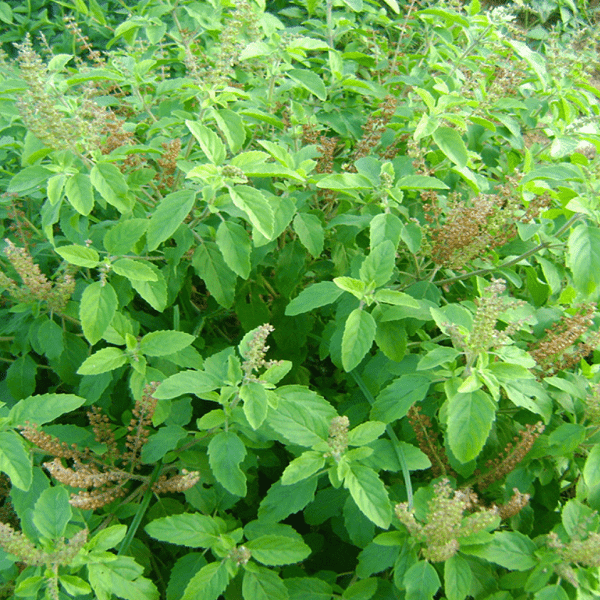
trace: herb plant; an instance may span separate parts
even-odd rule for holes
[[[32,2],[26,7],[0,1],[0,20],[9,26],[0,76],[1,222],[0,360],[6,372],[0,384],[0,596],[7,598],[166,600],[486,599],[554,600],[595,598],[600,591],[600,376],[597,365],[600,240],[597,28],[582,29],[595,15],[572,2],[552,2],[577,30],[528,28],[508,7],[484,8],[480,3],[354,0],[238,1]],[[48,10],[65,21],[43,19]]]

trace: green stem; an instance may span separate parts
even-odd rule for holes
[[[118,555],[124,554],[129,548],[147,510],[153,493],[152,486],[157,480],[162,467],[162,461],[159,461],[156,465],[148,482],[148,487],[146,491],[134,518],[128,530],[126,535],[121,544],[118,551]]]

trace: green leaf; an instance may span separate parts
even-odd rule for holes
[[[468,160],[468,154],[466,146],[461,136],[457,130],[449,127],[438,127],[433,133],[433,138],[440,149],[448,159],[460,168],[466,167]]]
[[[357,581],[349,585],[349,587],[345,589],[342,595],[342,600],[371,600],[376,592],[378,587],[378,579],[373,577],[372,578],[364,579]]]
[[[448,600],[465,600],[471,589],[472,575],[471,568],[467,560],[457,554],[448,559],[444,564],[444,581],[445,585],[444,590]]]
[[[211,163],[217,165],[221,165],[226,157],[226,150],[218,135],[207,127],[197,122],[186,120],[185,123],[190,131],[199,143],[204,153]]]
[[[114,272],[130,280],[147,281],[157,281],[158,277],[151,267],[140,260],[136,260],[127,258],[122,258],[112,264],[112,268]]]
[[[238,224],[230,221],[224,220],[219,226],[216,233],[216,243],[227,265],[231,270],[244,279],[248,278],[251,268],[251,263],[250,258],[252,249],[250,239],[245,228]]]
[[[585,295],[589,295],[595,291],[600,285],[600,270],[594,267],[600,263],[600,229],[583,224],[580,224],[572,229],[568,242],[568,249],[567,264],[573,274],[573,279],[576,289]]]
[[[35,190],[47,181],[52,172],[44,167],[40,166],[30,166],[18,172],[11,180],[6,191],[10,194],[17,194],[22,195],[28,192]]]
[[[35,391],[36,385],[37,364],[29,354],[27,354],[14,360],[10,365],[6,372],[6,384],[11,395],[16,399],[21,399],[31,395]]]
[[[292,69],[287,72],[288,77],[297,83],[298,83],[318,98],[324,102],[327,98],[327,91],[321,78],[315,72],[304,69]]]
[[[58,540],[63,537],[67,526],[72,516],[72,510],[69,501],[70,496],[65,487],[51,487],[44,490],[36,502],[33,514],[33,522],[36,528],[42,536],[50,540]]]
[[[165,356],[182,350],[194,342],[196,338],[192,335],[180,331],[159,330],[147,334],[140,340],[139,347],[141,352],[147,356]]]
[[[377,328],[375,336],[375,342],[384,355],[392,361],[399,362],[403,359],[406,353],[407,345],[407,333],[403,321],[385,321],[377,323]]]
[[[387,240],[391,242],[396,249],[400,241],[401,232],[403,227],[402,223],[396,215],[389,213],[384,213],[374,216],[370,224],[370,245],[372,249]]]
[[[403,189],[417,189],[415,190],[424,189],[450,189],[447,185],[437,178],[420,175],[413,175],[409,176],[403,177],[396,184],[397,187]]]
[[[285,486],[291,485],[308,478],[325,466],[325,459],[322,452],[319,452],[310,450],[305,452],[290,462],[283,472],[281,479],[281,484]]]
[[[139,240],[146,231],[149,223],[148,219],[136,218],[132,218],[125,221],[120,222],[107,231],[104,237],[104,246],[109,253],[117,256],[127,254]]]
[[[314,500],[315,493],[318,481],[318,478],[310,478],[285,486],[279,481],[273,484],[261,502],[258,511],[258,518],[264,522],[278,522],[303,509]]]
[[[515,40],[506,40],[506,43],[512,47],[518,55],[526,61],[538,77],[544,89],[546,89],[550,82],[550,78],[547,72],[546,65],[546,61],[543,56],[531,49],[526,43]]]
[[[99,255],[94,249],[79,245],[63,246],[55,249],[58,254],[65,260],[71,264],[83,267],[92,268],[97,267],[99,263]]]
[[[341,191],[352,190],[371,189],[373,188],[373,184],[370,179],[362,175],[353,173],[337,173],[335,174],[327,175],[317,182],[316,187],[322,189],[328,189]]]
[[[196,192],[192,189],[184,189],[171,193],[164,197],[156,208],[149,221],[147,233],[147,239],[148,249],[151,251],[155,250],[160,244],[172,236],[193,208],[195,202]]]
[[[246,495],[246,478],[239,466],[246,454],[246,449],[243,443],[235,433],[230,432],[219,432],[213,437],[208,446],[209,461],[213,474],[218,482],[228,491],[232,494],[242,497]]]
[[[295,577],[291,578],[286,578],[284,582],[289,593],[289,600],[331,600],[333,592],[330,584],[320,579],[312,577]]]
[[[406,600],[431,600],[441,585],[440,580],[434,567],[428,561],[419,561],[411,566],[405,574],[403,581],[406,591]]]
[[[155,265],[148,263],[148,267],[153,271],[157,278],[157,281],[129,280],[132,287],[152,308],[159,312],[163,312],[167,305],[167,285],[164,277],[162,273]]]
[[[216,381],[214,377],[203,371],[190,370],[177,373],[164,380],[158,387],[152,395],[159,400],[166,399],[171,399],[189,393],[202,394],[215,390],[222,385],[220,382]]]
[[[357,308],[350,313],[346,322],[342,339],[342,363],[345,371],[349,372],[355,368],[359,364],[370,349],[375,338],[376,324],[371,314],[359,308]]]
[[[568,600],[569,597],[564,589],[558,584],[554,584],[547,586],[535,593],[534,600]]]
[[[288,304],[285,311],[285,316],[293,316],[307,312],[319,307],[333,303],[342,295],[344,290],[333,282],[324,281],[312,285],[301,291],[299,295]]]
[[[224,527],[211,517],[196,513],[187,513],[155,519],[145,526],[145,530],[150,536],[162,542],[197,548],[210,548],[219,542],[219,537],[224,531]]]
[[[320,220],[314,215],[306,213],[298,213],[294,219],[293,226],[301,242],[314,258],[318,258],[323,251],[324,243],[324,231]]]
[[[65,193],[69,202],[77,212],[83,215],[88,215],[91,211],[94,205],[94,198],[92,185],[89,174],[77,173],[66,181],[65,189]]]
[[[387,240],[371,249],[370,253],[363,262],[359,271],[361,280],[368,284],[372,282],[376,288],[385,285],[391,277],[395,266],[395,247],[391,241]]]
[[[367,285],[364,281],[350,277],[343,276],[334,278],[333,283],[338,287],[343,290],[352,294],[361,301],[364,297]]]
[[[23,439],[16,432],[8,431],[0,431],[0,470],[7,475],[12,485],[21,490],[26,491],[31,487],[32,479],[32,462],[30,452],[25,448]]]
[[[41,395],[31,396],[20,401],[13,406],[9,413],[9,418],[12,425],[25,425],[27,421],[40,425],[51,422],[66,413],[71,412],[84,405],[86,401],[86,398],[71,394],[59,394],[50,393]]]
[[[376,525],[384,529],[388,528],[391,522],[392,514],[391,507],[387,492],[382,482],[375,471],[368,467],[355,463],[351,463],[349,469],[344,478],[344,487],[348,489],[353,499],[358,507],[366,517]]]
[[[116,369],[123,365],[127,362],[127,357],[123,350],[112,347],[108,347],[100,350],[89,357],[83,362],[76,372],[81,375],[95,375]]]
[[[215,119],[219,128],[224,135],[233,154],[237,154],[241,149],[244,143],[246,137],[246,133],[242,119],[238,113],[228,109],[221,109],[214,112]]]
[[[359,12],[363,10],[363,0],[343,0],[346,5],[352,10],[356,12]]]
[[[89,584],[84,580],[79,577],[71,575],[61,574],[59,576],[59,583],[69,595],[74,596],[90,594],[92,590]]]
[[[403,375],[396,379],[379,393],[371,410],[370,418],[374,420],[389,423],[404,417],[415,403],[422,401],[425,397],[431,383],[429,379],[423,376],[410,374],[412,375]]]
[[[353,446],[361,446],[369,444],[381,436],[385,430],[386,424],[382,422],[373,421],[369,421],[359,425],[351,430],[348,434],[348,445]]]
[[[282,579],[276,573],[269,569],[253,565],[252,570],[248,568],[245,570],[242,582],[242,593],[245,600],[289,600],[288,592]]]
[[[492,541],[484,546],[476,552],[476,555],[510,570],[521,571],[525,571],[535,566],[537,562],[535,555],[536,547],[535,543],[527,536],[517,531],[494,532]]]
[[[180,600],[198,600],[200,597],[203,600],[217,600],[226,589],[233,575],[230,571],[230,568],[226,561],[219,561],[210,563],[202,568],[197,574],[192,577],[186,588],[183,596]]]
[[[588,489],[596,487],[600,482],[600,444],[595,444],[587,458],[583,470],[583,477]]]
[[[301,540],[287,536],[273,535],[263,535],[248,542],[244,545],[251,551],[252,558],[265,565],[270,566],[277,566],[290,564],[302,561],[310,555],[311,551],[309,547]]]
[[[91,183],[104,200],[116,208],[122,213],[129,213],[133,207],[133,202],[127,195],[128,187],[125,178],[119,169],[112,163],[104,162],[106,163],[98,163],[92,167],[90,174]]]
[[[397,0],[383,0],[392,10],[394,13],[399,14],[400,12],[400,8],[398,3]]]
[[[259,428],[266,418],[268,410],[268,402],[266,390],[262,384],[258,382],[249,382],[242,385],[240,389],[240,398],[244,401],[243,408],[244,413],[251,427],[255,430]]]
[[[176,448],[179,442],[187,437],[187,431],[178,425],[167,425],[159,429],[157,433],[149,437],[148,441],[143,446],[141,454],[141,459],[144,464],[154,464],[164,457],[167,453]]]
[[[108,283],[94,282],[86,287],[82,295],[79,310],[79,315],[84,335],[90,344],[94,345],[101,339],[112,320],[117,308],[118,302],[117,296],[112,286]]]
[[[419,302],[411,296],[405,293],[394,290],[386,289],[379,289],[374,296],[375,301],[396,306],[403,306],[416,309],[420,308]]]
[[[309,447],[327,440],[329,435],[329,427],[332,419],[338,415],[335,409],[322,397],[305,387],[292,385],[279,388],[276,392],[278,400],[277,410],[269,410],[267,421],[269,426],[293,444]]]
[[[237,185],[230,188],[230,195],[233,202],[239,209],[245,212],[253,226],[266,238],[271,240],[274,232],[274,212],[269,202],[260,190],[246,185]]]
[[[487,393],[480,390],[467,393],[457,393],[448,400],[448,443],[455,457],[462,463],[466,463],[476,458],[483,448],[495,419],[496,405]]]
[[[133,558],[125,556],[119,556],[112,560],[102,563],[88,562],[88,570],[89,580],[98,600],[110,600],[114,595],[125,600],[159,600],[159,592],[151,581],[141,576],[143,568],[135,562]]]
[[[204,281],[209,292],[214,296],[215,300],[225,308],[229,308],[233,303],[237,276],[227,265],[216,244],[210,243],[199,244],[192,259],[192,263],[197,273]]]

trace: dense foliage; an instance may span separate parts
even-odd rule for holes
[[[323,0],[273,1],[182,0],[29,2],[0,2],[4,49],[0,77],[1,222],[2,226],[0,356],[7,373],[0,385],[0,597],[153,600],[313,600],[342,599],[552,600],[596,598],[600,591],[600,389],[597,300],[600,283],[599,79],[594,9],[585,2],[560,0],[491,7],[473,1]]]

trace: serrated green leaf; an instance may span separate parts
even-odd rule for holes
[[[600,285],[600,270],[594,267],[600,263],[600,229],[583,224],[580,224],[572,229],[568,242],[568,252],[567,263],[573,275],[573,279],[576,289],[586,296],[595,291]]]
[[[314,258],[318,258],[322,253],[324,245],[324,231],[320,220],[314,215],[306,213],[299,213],[295,216],[293,224],[294,230],[298,235],[302,243]]]
[[[183,596],[180,600],[198,600],[200,597],[203,600],[217,600],[227,587],[233,575],[226,561],[219,561],[210,563],[202,568],[199,572],[192,577],[186,588]]]
[[[197,273],[204,281],[208,290],[214,297],[217,302],[226,308],[230,308],[233,303],[237,276],[227,265],[216,244],[210,243],[199,244],[192,259],[192,263]]]
[[[116,311],[118,303],[117,296],[112,286],[108,283],[94,282],[86,287],[82,295],[80,303],[79,315],[84,335],[91,345],[96,344],[103,336],[111,322]]]
[[[35,391],[36,385],[37,363],[28,353],[17,358],[12,362],[6,372],[5,382],[11,395],[16,399],[21,399],[31,395]]]
[[[587,458],[583,470],[583,477],[587,487],[591,489],[600,484],[600,444],[595,444]]]
[[[251,569],[247,568],[244,573],[242,584],[242,592],[244,599],[251,600],[289,600],[287,589],[282,579],[273,571],[256,565],[252,565]]]
[[[195,548],[209,548],[213,546],[219,541],[219,537],[224,531],[217,521],[211,517],[197,513],[187,513],[155,519],[146,525],[144,529],[150,536],[160,541]]]
[[[370,253],[363,262],[359,271],[361,280],[367,284],[372,283],[376,288],[386,284],[391,277],[395,266],[395,247],[391,241],[386,240],[372,249]]]
[[[213,437],[208,446],[209,461],[213,474],[218,482],[227,490],[232,494],[242,497],[246,495],[246,478],[239,466],[246,454],[246,449],[243,443],[240,439],[234,432],[229,431],[227,432],[219,432]]]
[[[405,357],[407,346],[407,333],[403,321],[385,321],[378,322],[375,337],[375,341],[380,350],[384,353],[386,357],[395,362],[399,362]]]
[[[91,268],[97,267],[99,263],[99,256],[95,249],[75,244],[68,246],[64,246],[56,248],[56,252],[65,260],[71,264],[84,267]]]
[[[214,390],[223,385],[211,375],[203,371],[191,370],[176,373],[164,380],[158,387],[152,395],[158,399],[171,399],[186,394],[194,393],[199,394],[203,394]]]
[[[269,426],[292,443],[307,447],[311,447],[328,439],[331,420],[338,415],[334,408],[323,398],[314,392],[302,386],[281,386],[276,392],[278,400],[277,409],[269,411],[267,422]]]
[[[157,281],[158,277],[151,267],[140,260],[136,260],[127,258],[122,258],[112,264],[112,268],[117,274],[125,277],[130,280],[145,281]]]
[[[382,435],[385,430],[386,424],[382,422],[373,421],[369,421],[361,424],[349,431],[348,436],[348,446],[362,446],[371,443]]]
[[[177,331],[159,330],[147,334],[140,340],[139,347],[142,353],[147,356],[165,356],[182,350],[194,342],[196,338],[194,336],[187,333]]]
[[[193,208],[195,201],[196,192],[191,189],[184,189],[171,193],[164,197],[154,211],[148,225],[147,234],[147,239],[148,249],[151,251],[155,250],[160,244],[172,236]]]
[[[342,339],[342,363],[345,371],[348,372],[354,369],[362,360],[372,346],[375,336],[376,324],[371,314],[359,308],[357,308],[350,313],[346,322]]]
[[[397,182],[396,186],[401,189],[450,189],[446,184],[437,178],[420,175],[411,175],[409,176],[403,177]]]
[[[441,585],[440,579],[434,567],[428,561],[419,561],[410,567],[404,575],[403,582],[406,589],[406,600],[431,600]]]
[[[444,563],[444,580],[445,586],[444,590],[448,600],[465,600],[471,589],[472,573],[470,563],[457,553]]]
[[[424,376],[414,375],[404,375],[398,378],[380,392],[371,410],[370,418],[374,420],[390,423],[405,416],[410,408],[416,403],[424,399],[430,386],[430,380]]]
[[[25,425],[27,421],[40,425],[51,422],[55,420],[62,415],[75,410],[85,404],[86,400],[85,398],[72,394],[61,394],[50,393],[39,395],[31,396],[16,403],[9,412],[9,418],[12,425]]]
[[[268,402],[266,390],[262,384],[258,382],[249,382],[243,384],[240,389],[240,398],[244,401],[243,408],[244,413],[251,427],[256,430],[261,426],[267,416],[268,408]]]
[[[81,375],[94,375],[110,371],[118,368],[127,362],[127,356],[120,348],[109,347],[100,350],[89,357],[83,362],[76,372]]]
[[[127,254],[139,240],[146,231],[149,223],[148,219],[137,218],[133,218],[118,223],[109,230],[104,237],[104,246],[109,253],[117,256]]]
[[[125,178],[119,169],[113,163],[98,163],[92,167],[90,174],[90,179],[93,186],[98,192],[104,200],[116,208],[122,213],[127,213],[131,211],[133,207],[132,199],[127,195],[128,187]]]
[[[72,515],[72,510],[69,501],[70,496],[67,490],[62,487],[51,487],[44,490],[36,502],[33,514],[33,523],[40,534],[44,537],[50,540],[59,540],[64,534]]]
[[[207,127],[197,122],[186,120],[186,125],[190,131],[199,143],[204,153],[211,163],[218,165],[222,164],[226,157],[226,150],[224,145],[219,138],[218,135]]]
[[[433,133],[433,138],[440,149],[448,159],[460,168],[466,167],[468,160],[468,153],[465,143],[457,130],[452,128],[443,126],[436,129]]]
[[[457,393],[448,400],[448,443],[455,457],[462,463],[466,463],[476,458],[483,448],[495,419],[496,406],[488,394],[480,390],[467,393]]]
[[[129,281],[134,290],[156,311],[161,312],[166,308],[168,299],[167,292],[167,285],[164,277],[161,271],[154,265],[150,263],[147,266],[153,271],[157,278],[157,281],[129,280]]]
[[[516,531],[494,532],[492,541],[481,548],[481,550],[476,552],[476,555],[510,570],[521,571],[525,571],[533,567],[538,563],[535,554],[537,548],[534,542],[528,536]]]
[[[392,514],[390,502],[385,487],[375,471],[368,467],[355,463],[351,463],[344,479],[344,487],[348,489],[353,499],[358,507],[366,517],[376,525],[384,529],[388,528],[391,522]]]
[[[286,578],[284,581],[289,594],[289,600],[331,600],[333,592],[330,584],[323,580],[312,577],[296,577],[292,578]]]
[[[308,478],[315,473],[324,467],[325,463],[325,459],[322,452],[311,451],[305,452],[298,457],[291,461],[285,469],[282,475],[281,480],[282,485],[288,486]]]
[[[228,109],[221,109],[214,112],[215,119],[219,128],[224,135],[233,154],[237,154],[242,147],[245,140],[246,133],[242,119],[238,113]]]
[[[247,279],[250,273],[251,267],[251,263],[250,259],[252,248],[249,236],[244,227],[236,223],[229,221],[223,221],[219,226],[216,233],[216,243],[228,267],[243,279]]]
[[[384,213],[374,216],[370,224],[370,244],[372,249],[386,240],[391,242],[396,249],[400,241],[400,237],[403,226],[401,221],[396,215],[389,213]]]
[[[374,296],[375,301],[396,306],[405,306],[411,308],[420,308],[419,302],[414,298],[408,294],[394,290],[386,289],[379,289]]]
[[[262,500],[259,507],[258,514],[259,519],[264,522],[278,522],[303,509],[314,500],[315,493],[318,481],[318,477],[300,481],[294,484],[283,486],[280,481],[272,485],[266,495]]]
[[[303,87],[323,101],[327,100],[327,91],[321,78],[315,72],[304,69],[291,69],[286,73],[289,78],[303,86]]]
[[[230,195],[233,202],[239,209],[245,212],[253,226],[267,239],[271,241],[274,231],[274,212],[269,202],[260,190],[246,185],[237,185],[230,188]]]
[[[105,562],[89,562],[88,567],[89,581],[98,599],[109,599],[114,595],[125,600],[159,600],[159,592],[151,581],[141,576],[144,568],[137,564],[133,558],[119,555],[116,559]]]
[[[270,566],[277,566],[295,563],[303,560],[309,556],[311,552],[310,548],[301,540],[286,536],[272,535],[263,535],[248,542],[244,545],[251,551],[252,558],[265,565]]]
[[[32,462],[30,452],[25,448],[23,439],[16,432],[0,431],[0,470],[7,475],[12,485],[21,490],[26,491],[30,488],[32,481]]]
[[[286,308],[285,312],[286,316],[293,316],[307,312],[319,307],[333,303],[342,295],[344,290],[333,282],[323,281],[312,285],[301,291],[299,295],[290,302]]]
[[[83,215],[88,215],[91,211],[94,205],[93,187],[89,175],[81,173],[77,173],[66,181],[65,189],[65,193],[69,202],[77,212]]]
[[[322,189],[327,189],[343,191],[348,190],[373,189],[373,184],[370,179],[362,175],[354,173],[334,173],[336,174],[327,175],[317,182],[316,187]]]
[[[362,300],[367,286],[366,282],[359,279],[352,278],[352,277],[343,276],[334,278],[333,283],[342,290],[350,293],[360,300]]]

